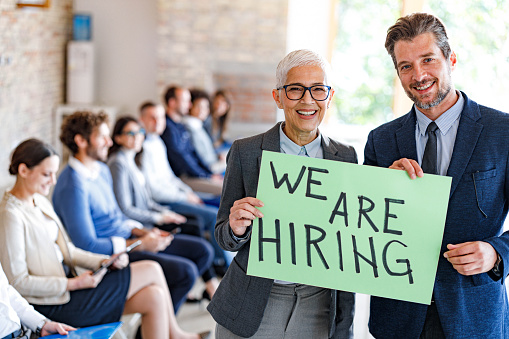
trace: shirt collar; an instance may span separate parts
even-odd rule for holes
[[[286,154],[296,155],[300,153],[301,147],[295,143],[284,133],[283,129],[284,123],[280,124],[280,147],[282,152]],[[318,136],[313,141],[305,145],[304,146],[309,157],[315,158],[321,146],[321,141],[322,137],[320,132],[317,130]]]
[[[82,162],[75,158],[76,157],[71,156],[68,162],[69,166],[73,169],[80,175],[87,179],[92,180],[96,179],[99,176],[100,172],[100,167],[98,161],[93,162],[93,168],[92,170],[86,167]]]
[[[462,94],[458,91],[455,92],[458,93],[459,97],[456,103],[449,109],[441,115],[435,121],[441,134],[443,135],[447,134],[449,130],[454,123],[459,117],[463,109],[464,103],[464,99]],[[425,135],[427,127],[432,120],[427,117],[414,105],[416,113],[416,117],[417,121],[418,131],[421,136]]]
[[[147,133],[145,138],[145,142],[147,140],[156,140],[154,139],[159,138],[159,135],[155,133]]]

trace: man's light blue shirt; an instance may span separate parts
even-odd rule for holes
[[[461,114],[464,104],[464,99],[460,91],[456,91],[459,97],[456,103],[448,110],[441,115],[435,121],[438,127],[439,133],[436,133],[437,137],[437,163],[440,175],[445,176],[447,173],[453,151]],[[432,121],[427,117],[414,105],[416,112],[416,125],[415,134],[418,164],[422,165],[422,159],[428,138],[426,131],[428,126]]]

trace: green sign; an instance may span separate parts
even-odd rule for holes
[[[411,180],[405,171],[394,170],[264,151],[261,165],[257,197],[265,204],[260,210],[265,216],[254,221],[251,238],[250,254],[247,274],[255,276],[366,294],[426,304],[430,303],[446,217],[451,181],[450,177],[430,175]]]

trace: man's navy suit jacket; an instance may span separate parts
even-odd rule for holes
[[[505,113],[479,105],[462,93],[465,99],[453,152],[447,175],[452,177],[452,184],[442,245],[434,287],[434,297],[446,338],[507,338],[509,334],[508,300],[504,283],[509,267],[509,232],[503,233],[503,225],[508,209],[509,183],[509,115]],[[409,113],[372,131],[369,135],[365,150],[365,164],[388,168],[396,159],[405,158],[417,160],[415,134],[416,116],[413,108]],[[428,305],[372,297],[369,327],[372,334],[377,338],[418,338],[422,330]],[[469,276],[460,275],[443,256],[448,244],[457,244],[469,241],[484,241],[491,244],[503,259],[503,278],[495,281],[486,273]]]

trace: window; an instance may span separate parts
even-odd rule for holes
[[[462,90],[471,98],[481,104],[501,110],[505,112],[509,112],[506,98],[509,88],[507,81],[509,77],[509,40],[507,36],[509,29],[509,2],[505,0],[450,0],[446,1],[434,0],[428,0],[424,7],[424,11],[434,14],[441,19],[446,26],[451,46],[456,53],[458,60],[456,69],[453,73],[453,81],[457,89]]]
[[[341,123],[352,124],[372,124],[377,125],[393,118],[392,106],[393,86],[395,74],[392,62],[384,47],[386,31],[396,20],[400,15],[401,5],[399,0],[377,0],[362,2],[354,0],[339,0],[336,7],[337,15],[337,30],[332,57],[333,75],[333,86],[336,91],[332,109],[330,114],[335,116]]]

